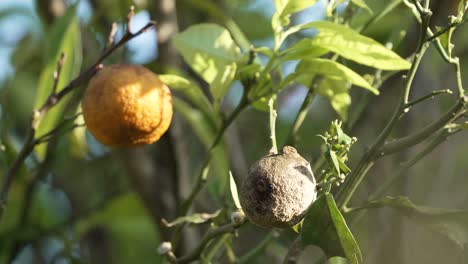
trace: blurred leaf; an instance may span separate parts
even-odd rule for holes
[[[217,128],[210,125],[208,119],[201,111],[194,108],[178,98],[174,98],[174,108],[192,127],[196,135],[207,149],[210,147],[217,133]],[[228,176],[229,164],[225,144],[221,143],[213,150],[211,164],[213,164],[215,176],[210,183],[209,187],[213,195],[218,198],[226,193],[229,182],[229,174]]]
[[[468,1],[466,0],[459,0],[458,9],[457,20],[459,20],[460,21],[463,17],[465,13],[468,9]]]
[[[289,48],[282,53],[285,55],[281,56],[281,61],[293,60],[297,60],[311,58],[319,57],[327,53],[328,53],[328,49],[323,48],[312,44],[312,39],[302,39]]]
[[[339,115],[341,119],[342,120],[346,121],[348,118],[349,107],[351,103],[351,96],[347,93],[339,93],[341,94],[337,94],[330,99],[330,102],[333,108]]]
[[[120,21],[127,16],[130,6],[135,4],[138,1],[128,0],[121,0],[117,1],[113,0],[100,0],[92,3],[97,6],[95,9],[93,6],[93,12],[95,12],[98,14],[93,14],[97,17],[105,17],[109,21]]]
[[[47,50],[47,62],[40,76],[36,96],[35,108],[37,109],[41,107],[50,93],[53,86],[54,79],[53,76],[57,66],[57,62],[62,52],[65,52],[65,60],[61,71],[60,78],[57,87],[59,91],[75,77],[77,76],[80,70],[82,58],[81,41],[79,20],[75,13],[76,8],[73,7],[68,9],[67,13],[54,24],[48,36],[48,40],[49,46]],[[49,110],[37,130],[37,135],[40,136],[48,132],[60,121],[62,113],[67,103],[71,97],[67,96],[62,99],[59,103]],[[41,145],[36,148],[36,153],[41,157],[43,157],[46,145]]]
[[[213,213],[198,213],[186,216],[180,217],[171,222],[166,222],[165,221],[164,226],[169,227],[171,227],[184,223],[198,224],[205,223],[216,217],[220,214],[221,210],[218,210]]]
[[[348,262],[346,258],[340,257],[333,257],[328,260],[329,262],[329,264],[348,264]]]
[[[76,127],[71,131],[70,136],[70,150],[74,156],[78,157],[85,158],[88,153],[88,146],[86,138],[86,127],[84,126],[78,126],[80,127]],[[83,115],[80,114],[74,121],[74,125],[79,125],[84,124],[84,119]],[[81,105],[79,105],[77,110],[76,113],[81,113]]]
[[[3,215],[0,220],[0,235],[7,233],[16,227],[21,214],[24,197],[24,194],[26,185],[26,181],[25,177],[28,171],[26,166],[27,165],[23,164],[20,169],[13,182],[8,195],[8,205],[5,210]],[[5,167],[10,167],[17,155],[18,151],[15,146],[9,135],[2,135],[2,143],[5,149],[1,152],[2,154],[2,163],[4,162]],[[4,177],[3,169],[0,179]]]
[[[344,80],[350,82],[355,85],[366,89],[377,95],[379,94],[379,91],[370,85],[365,79],[355,72],[345,66],[334,61],[327,59],[323,59],[316,58],[310,59],[303,60],[298,64],[296,68],[296,72],[299,76],[302,75],[314,75],[318,74],[328,78],[340,80]]]
[[[276,10],[272,18],[272,27],[274,30],[274,32],[278,32],[282,31],[282,28],[290,24],[289,18],[291,14],[301,11],[315,4],[316,0],[275,0],[275,6]]]
[[[300,234],[301,231],[303,227],[304,219],[302,220],[297,224],[293,226],[292,227],[293,231],[294,231],[299,234]]]
[[[464,210],[457,210],[419,206],[416,205],[411,202],[408,197],[386,197],[380,200],[372,201],[365,207],[379,207],[388,206],[393,208],[413,221],[449,239],[462,249],[468,244],[468,211]]]
[[[231,171],[229,171],[230,181],[230,190],[232,198],[237,209],[242,209],[242,207],[240,203],[240,200],[238,194],[238,189],[235,181]]]
[[[351,2],[357,6],[358,6],[366,10],[371,14],[373,13],[373,12],[365,2],[364,0],[351,0]]]
[[[361,252],[357,243],[354,238],[338,208],[337,207],[332,195],[328,193],[325,193],[318,198],[312,205],[306,214],[304,221],[302,234],[301,238],[304,245],[316,245],[320,247],[328,258],[336,256],[346,257],[352,264],[356,264],[363,263]]]
[[[344,80],[323,79],[317,90],[316,93],[329,99],[331,104],[333,108],[338,114],[342,120],[346,121],[348,116],[348,110],[351,103],[351,97],[349,94],[349,90],[350,86],[348,82]]]
[[[266,39],[272,36],[272,31],[270,22],[270,18],[266,17],[263,13],[258,11],[246,9],[240,9],[242,10],[236,9],[233,14],[233,20],[235,21],[245,34],[248,39],[253,40],[259,40]],[[252,21],[255,21],[255,27],[252,26]]]
[[[0,9],[0,20],[3,19],[7,18],[9,16],[15,15],[19,15],[27,17],[34,15],[34,14],[31,10],[31,9],[25,6],[12,6],[8,7],[2,7],[2,9]]]
[[[341,25],[326,21],[317,21],[297,26],[290,30],[292,32],[298,31],[303,29],[316,28],[319,32],[312,40],[309,44],[315,46],[331,51],[345,58],[367,66],[385,70],[401,70],[408,69],[411,65],[410,63],[391,50],[374,40],[358,33],[351,29]]]
[[[49,184],[39,183],[37,186],[33,195],[31,210],[29,216],[28,222],[34,226],[41,227],[39,228],[45,229],[49,228],[66,221],[69,218],[71,210],[70,205],[68,199],[63,191],[57,189],[53,189]]]
[[[235,76],[237,65],[236,63],[242,59],[242,55],[239,48],[236,44],[227,30],[219,25],[205,23],[192,26],[173,37],[172,41],[174,45],[194,71],[198,73],[210,86],[210,90],[214,98],[218,100],[224,96]]]
[[[201,89],[198,85],[183,77],[177,75],[163,74],[164,75],[159,75],[160,79],[167,85],[172,89],[180,92],[184,94],[190,102],[203,112],[207,116],[208,116],[214,125],[216,122],[211,105],[207,98],[203,93]]]
[[[75,225],[75,232],[81,236],[85,235],[89,231],[97,227],[102,227],[109,231],[110,239],[112,248],[111,249],[115,257],[116,263],[120,264],[143,263],[141,264],[160,263],[160,257],[155,252],[155,248],[158,244],[159,234],[151,218],[149,213],[136,193],[129,193],[112,199],[104,207],[97,210],[88,218],[78,221]]]
[[[449,32],[447,32],[443,34],[439,37],[439,39],[440,41],[445,50],[448,50],[449,44],[448,34],[446,34]],[[436,31],[439,31],[443,29],[442,27],[436,26],[435,27]]]

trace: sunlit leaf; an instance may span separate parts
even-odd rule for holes
[[[303,29],[316,28],[319,32],[312,40],[309,44],[315,46],[331,51],[345,58],[367,66],[385,70],[401,70],[408,69],[411,65],[410,63],[391,50],[374,40],[358,33],[351,29],[341,25],[326,21],[316,21],[297,26],[290,30],[292,33]]]
[[[240,199],[239,199],[237,186],[233,176],[230,170],[229,174],[230,178],[230,187],[231,195],[233,199],[235,206],[236,204],[237,209],[241,209],[242,207],[240,203]]]
[[[361,252],[357,243],[354,238],[338,208],[337,207],[332,195],[328,193],[325,193],[318,198],[312,205],[305,216],[301,238],[304,245],[315,245],[320,247],[328,258],[337,256],[346,257],[350,263],[355,264],[363,263]]]
[[[62,52],[65,54],[65,61],[62,68],[59,81],[57,87],[59,91],[74,78],[77,76],[80,70],[82,60],[81,39],[79,23],[79,19],[75,14],[75,8],[70,8],[65,15],[56,22],[47,37],[49,46],[46,51],[47,57],[47,64],[41,74],[37,89],[35,107],[37,109],[41,107],[51,92],[54,80],[53,76],[57,66],[57,62]],[[35,133],[40,136],[54,128],[60,120],[63,111],[70,98],[70,96],[64,98],[48,112]],[[39,145],[36,149],[38,155],[43,156],[45,152],[45,145]]]
[[[83,115],[79,114],[81,115],[78,115],[74,122],[75,125],[79,125],[79,126],[73,129],[70,134],[70,150],[72,154],[78,157],[85,158],[88,153],[88,147],[86,137],[86,127],[80,125],[83,125],[85,121]],[[77,114],[81,113],[81,106],[78,106]]]
[[[311,58],[319,57],[327,53],[328,53],[328,49],[323,48],[316,45],[313,45],[312,40],[313,39],[302,39],[289,48],[282,53],[285,55],[281,56],[282,61],[293,60],[297,60]]]
[[[315,4],[316,0],[275,0],[275,6],[276,10],[273,16],[272,21],[272,26],[275,32],[279,32],[282,28],[290,23],[289,16],[294,13],[298,12],[307,8]]]
[[[334,166],[337,173],[339,174],[340,172],[338,158],[335,152],[336,151],[330,150],[329,152],[331,160],[332,160]]]
[[[189,101],[202,111],[215,123],[215,118],[213,114],[213,110],[211,104],[198,85],[191,81],[183,77],[177,75],[165,74],[159,75],[159,76],[163,83],[164,83],[170,87],[170,89],[178,91],[182,93],[186,96]]]
[[[187,63],[210,85],[210,91],[215,99],[219,99],[223,97],[227,91],[236,74],[237,64],[242,58],[241,50],[236,44],[227,30],[219,25],[205,23],[192,26],[173,37],[172,41],[174,45],[182,55]]]
[[[386,198],[370,202],[368,206],[371,207],[377,207],[388,206],[393,208],[413,221],[447,238],[456,244],[460,249],[464,249],[464,248],[468,242],[468,211],[464,210],[459,210],[427,207],[423,206],[418,206],[414,204],[406,197],[384,197]]]
[[[351,0],[351,2],[357,6],[358,6],[368,11],[368,12],[372,14],[373,13],[371,9],[369,7],[365,2],[364,0]]]
[[[379,91],[370,85],[365,79],[355,72],[343,65],[331,60],[327,59],[313,58],[315,59],[309,59],[303,60],[298,64],[296,68],[296,72],[300,75],[322,75],[327,78],[347,81],[355,85],[366,89],[372,92],[377,95],[379,94]]]
[[[167,227],[171,227],[184,223],[196,224],[200,224],[205,223],[216,217],[220,214],[221,210],[218,210],[213,213],[198,213],[186,216],[180,217],[171,222],[166,222],[163,224]]]

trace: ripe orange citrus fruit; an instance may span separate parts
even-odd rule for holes
[[[172,107],[172,96],[168,87],[154,73],[142,66],[134,65],[112,65],[103,68],[90,80],[82,101],[82,110],[86,126],[96,139],[107,146],[116,147],[126,147],[154,143],[167,131],[171,122],[173,112]]]

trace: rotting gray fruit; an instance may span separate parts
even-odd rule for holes
[[[271,228],[272,227],[277,227],[281,228],[293,226],[301,221],[310,205],[316,198],[316,182],[311,169],[309,162],[297,153],[296,149],[290,146],[285,146],[279,154],[270,154],[260,159],[249,168],[249,174],[242,184],[240,192],[240,200],[242,208],[250,221],[260,226]]]

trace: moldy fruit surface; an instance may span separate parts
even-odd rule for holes
[[[309,163],[301,156],[297,152],[295,148],[286,145],[279,154],[270,154],[262,158],[250,167],[248,176],[244,181],[241,187],[240,194],[240,201],[243,209],[250,221],[260,226],[271,228],[272,227],[277,227],[281,228],[293,226],[301,221],[310,205],[316,198],[316,183]]]
[[[162,83],[158,76],[144,67],[136,65],[111,65],[103,68],[90,80],[82,101],[82,111],[87,127],[97,140],[108,146],[115,147],[126,147],[152,143],[159,139],[167,130],[171,122],[173,112],[172,105],[172,96],[168,87]]]

